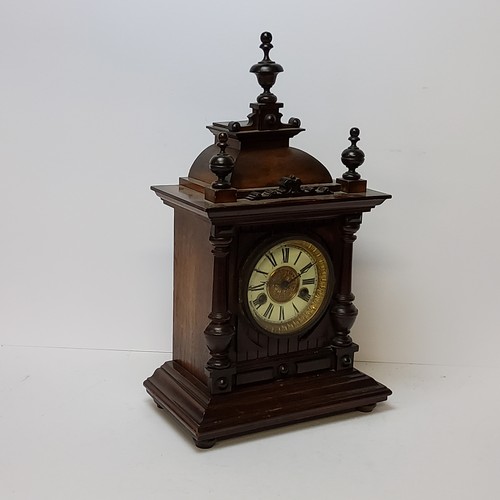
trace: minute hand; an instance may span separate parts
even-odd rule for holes
[[[289,284],[306,272],[312,267],[316,265],[316,262],[312,262],[310,266],[304,266],[306,267],[302,269],[300,273],[299,273],[293,278],[288,282]]]

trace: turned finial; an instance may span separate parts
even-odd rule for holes
[[[365,155],[363,151],[356,146],[359,139],[360,130],[354,127],[350,129],[350,136],[348,140],[352,143],[350,146],[342,152],[341,159],[342,162],[349,170],[342,175],[343,179],[350,180],[358,180],[361,178],[360,174],[355,171],[365,160]]]
[[[278,73],[283,72],[283,67],[269,58],[269,53],[273,46],[271,42],[272,40],[272,34],[268,32],[263,32],[260,37],[261,43],[260,48],[264,51],[264,56],[262,60],[250,68],[250,72],[255,73],[259,84],[260,84],[264,91],[257,98],[257,103],[274,103],[277,101],[277,97],[272,93],[270,91],[276,80]]]
[[[209,162],[209,167],[213,173],[219,178],[211,184],[214,189],[226,189],[231,187],[230,182],[226,178],[233,170],[235,161],[233,157],[225,152],[227,147],[228,135],[225,133],[219,133],[217,145],[220,149],[219,154],[212,156]]]
[[[272,34],[268,32],[263,32],[261,35],[260,39],[262,43],[261,43],[260,47],[263,51],[264,52],[264,56],[263,61],[269,62],[273,62],[269,57],[269,53],[272,48],[273,48],[272,41]]]

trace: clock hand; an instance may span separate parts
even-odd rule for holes
[[[305,272],[306,272],[310,269],[309,267],[306,271],[298,273],[296,276],[289,281],[287,281],[287,286],[289,286],[293,281],[301,276]],[[313,262],[311,267],[315,266],[317,262]]]

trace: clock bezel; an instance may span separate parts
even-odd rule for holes
[[[320,322],[331,303],[336,279],[333,263],[327,247],[317,235],[310,235],[307,233],[287,233],[284,235],[267,237],[260,242],[248,255],[244,261],[240,277],[239,296],[239,301],[243,311],[244,316],[253,328],[258,332],[274,338],[300,337],[308,333]],[[250,309],[247,298],[248,284],[253,270],[265,251],[281,243],[290,240],[301,240],[309,243],[315,246],[324,256],[329,273],[329,279],[327,279],[327,287],[324,299],[316,314],[299,329],[292,332],[276,333],[265,329],[254,317]]]

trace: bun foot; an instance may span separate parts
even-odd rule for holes
[[[197,447],[201,449],[208,449],[212,448],[215,444],[216,443],[216,439],[206,440],[196,440],[194,437],[193,439],[196,446]]]
[[[371,411],[375,408],[376,404],[377,403],[372,403],[374,404],[370,404],[358,407],[357,410],[358,411],[366,413],[372,412]]]

